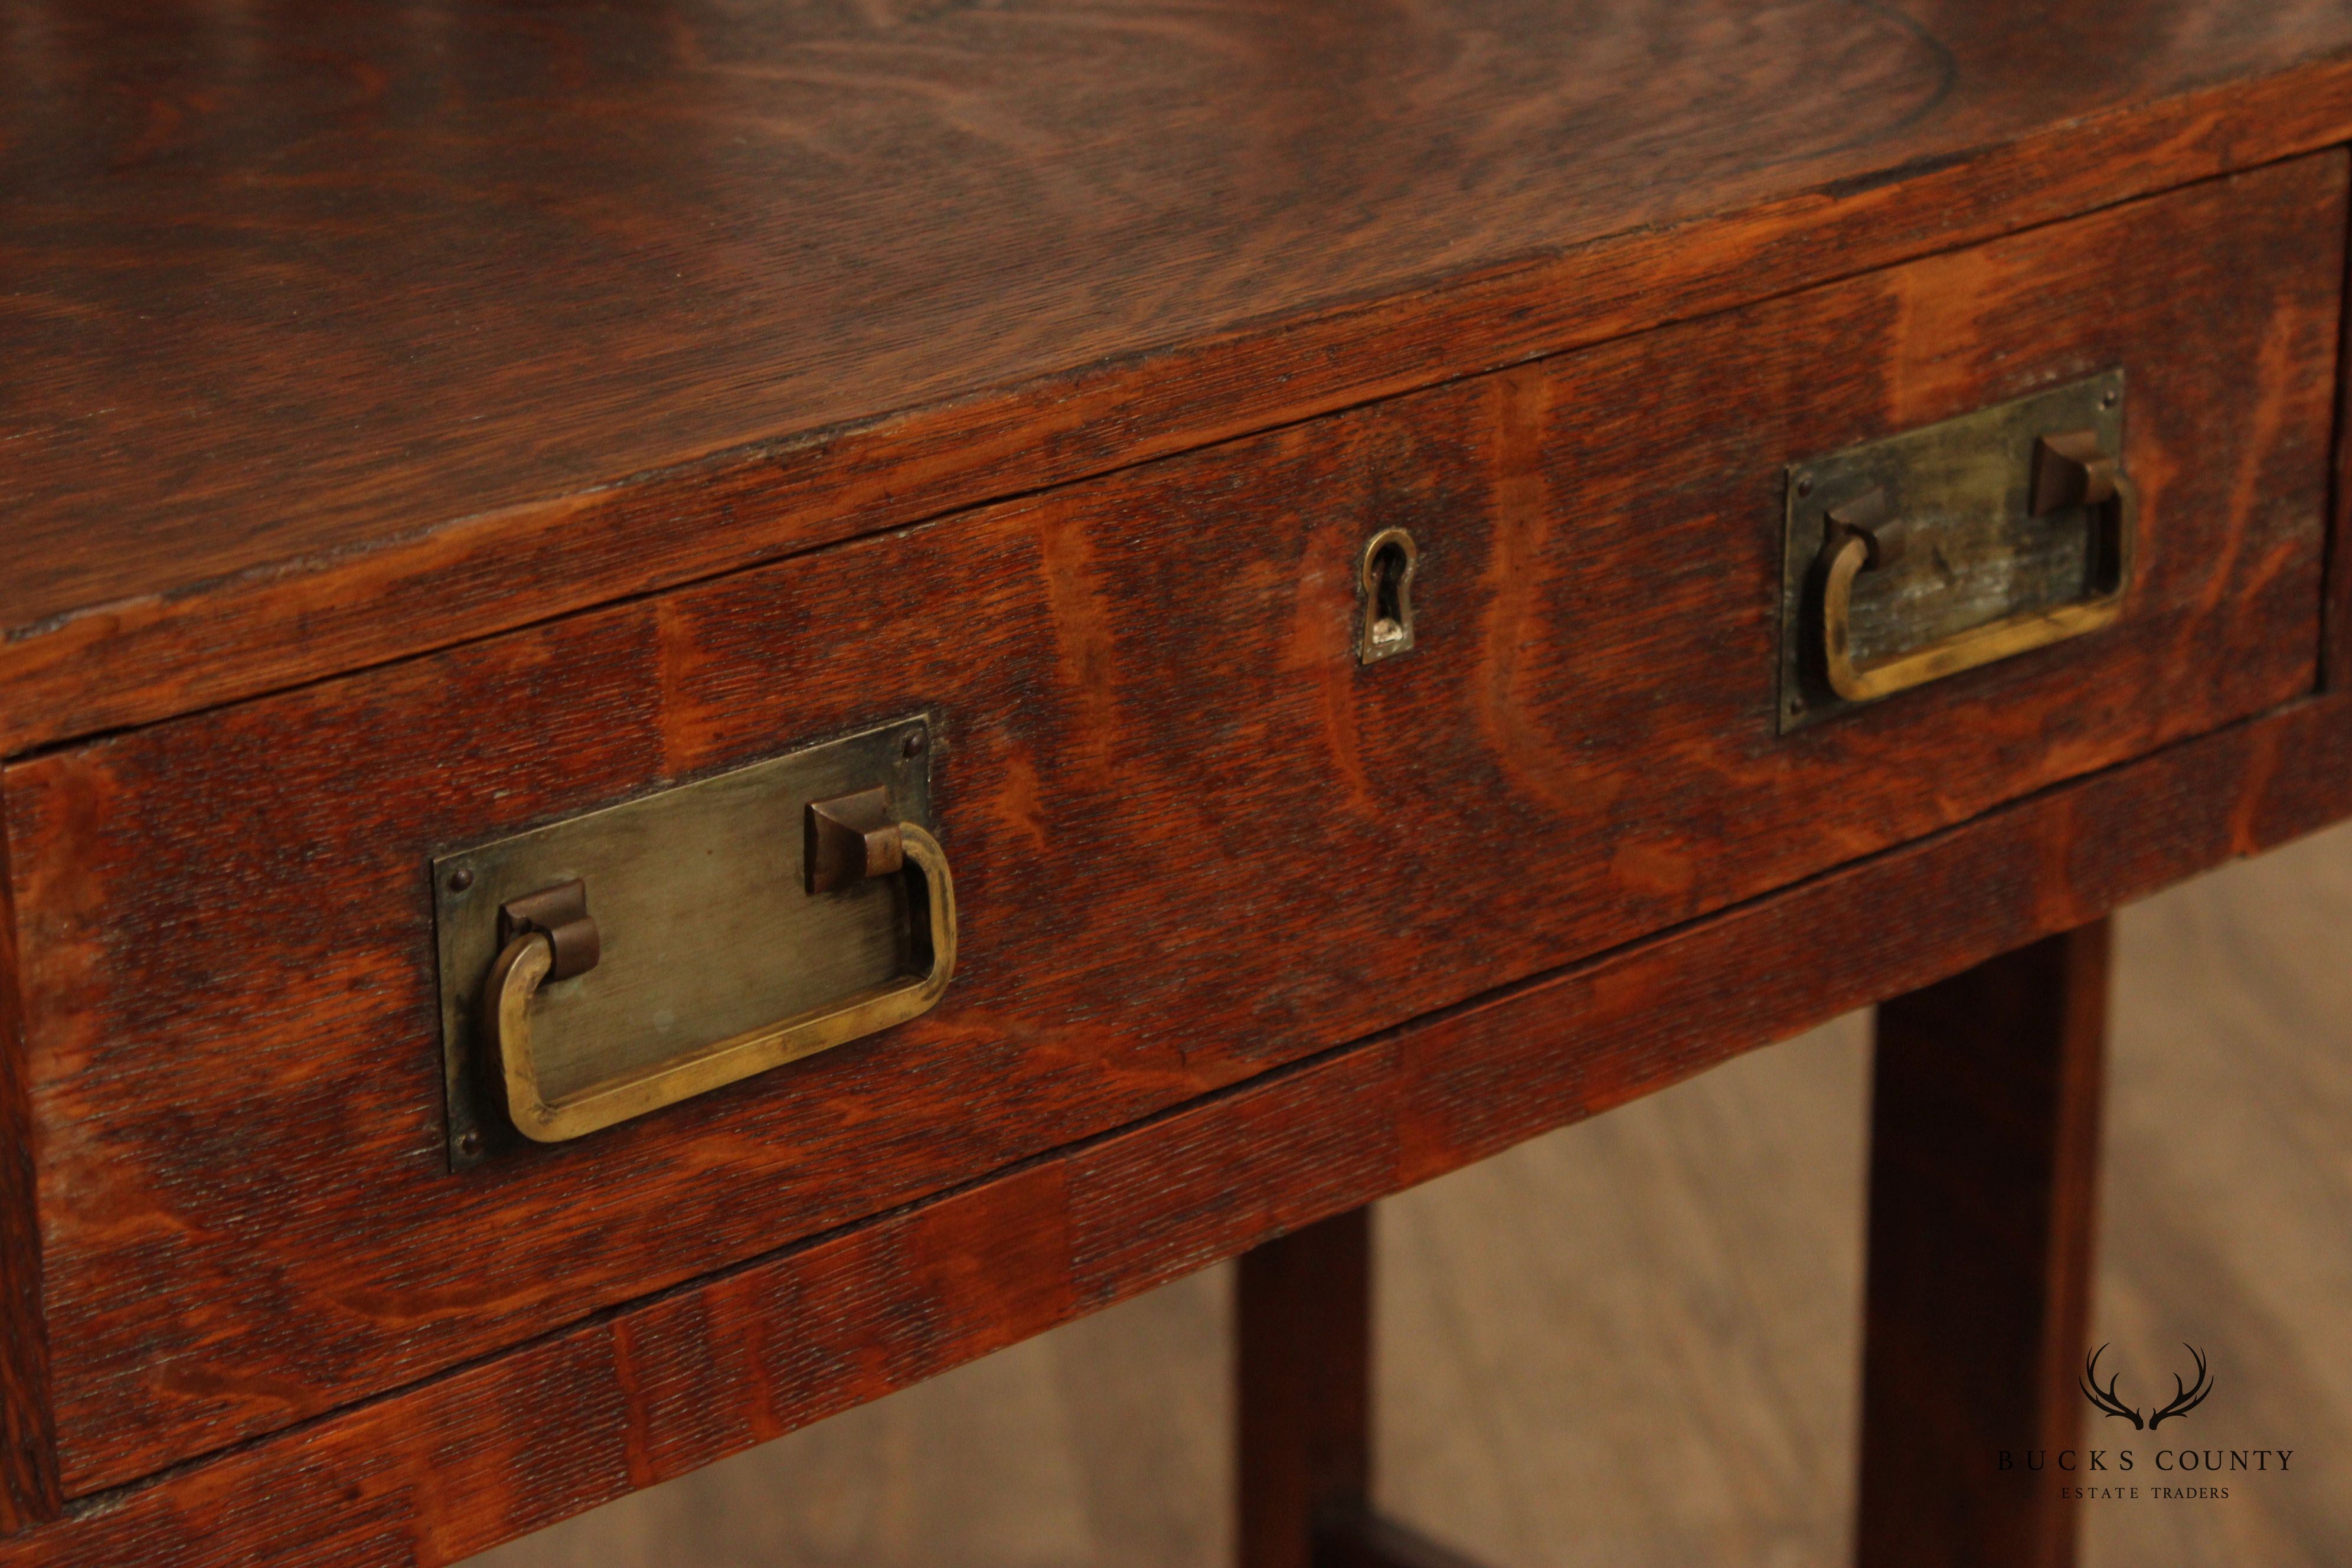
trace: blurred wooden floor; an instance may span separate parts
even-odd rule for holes
[[[1851,1514],[1867,1026],[1858,1016],[1391,1201],[1380,1208],[1381,1494],[1391,1510],[1505,1568],[1713,1563],[1802,1568],[1843,1563]],[[2222,871],[2123,915],[2095,1338],[2115,1341],[2126,1390],[2170,1393],[2168,1362],[2184,1340],[2207,1350],[2216,1391],[2193,1418],[2198,1446],[2296,1449],[2289,1474],[2231,1478],[2228,1500],[2085,1503],[2088,1568],[2219,1564],[2335,1568],[2352,1556],[2352,828]],[[1228,1554],[1228,1270],[1220,1268],[473,1561],[475,1568],[1210,1568]]]

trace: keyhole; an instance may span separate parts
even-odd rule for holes
[[[1374,639],[1384,644],[1402,638],[1405,632],[1402,580],[1407,562],[1402,547],[1392,541],[1381,545],[1374,556],[1373,570],[1376,584]]]
[[[1417,550],[1410,534],[1402,529],[1384,530],[1367,543],[1362,559],[1360,580],[1362,628],[1359,649],[1360,663],[1368,664],[1408,651],[1415,642],[1410,584],[1417,563]]]

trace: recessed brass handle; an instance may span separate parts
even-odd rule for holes
[[[920,907],[928,966],[922,973],[859,993],[840,1003],[723,1039],[682,1058],[551,1099],[541,1094],[530,1029],[531,998],[557,964],[562,932],[528,925],[506,942],[493,964],[482,994],[481,1031],[488,1058],[499,1075],[510,1120],[526,1137],[543,1143],[568,1140],[911,1019],[933,1006],[951,979],[956,960],[957,921],[952,879],[944,850],[919,824],[898,821],[876,829],[868,836],[876,847],[860,875],[904,874],[909,880],[909,899]]]
[[[2083,599],[2010,616],[1925,647],[1866,664],[1856,662],[1851,651],[1852,598],[1859,575],[1893,560],[1901,547],[1901,524],[1874,513],[1876,491],[1832,517],[1821,554],[1821,644],[1824,673],[1831,689],[1847,701],[1868,701],[1955,673],[2099,629],[2119,618],[2132,577],[2138,514],[2137,490],[2114,460],[2100,450],[2095,432],[2077,432],[2037,441],[2030,493],[2032,510],[2037,516],[2072,505],[2093,508],[2093,591]]]

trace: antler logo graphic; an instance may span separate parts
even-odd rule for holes
[[[2151,1431],[2165,1419],[2176,1415],[2185,1415],[2210,1394],[2211,1384],[2206,1361],[2200,1351],[2184,1343],[2184,1349],[2189,1350],[2197,1368],[2197,1379],[2191,1386],[2183,1387],[2176,1373],[2176,1399],[2150,1417],[2147,1427]]]
[[[2092,1405],[2110,1417],[2128,1418],[2135,1429],[2152,1430],[2167,1418],[2184,1416],[2210,1395],[2212,1386],[2208,1363],[2200,1350],[2183,1342],[2196,1364],[2196,1380],[2185,1386],[2176,1373],[2176,1398],[2145,1420],[2137,1408],[2124,1402],[2117,1392],[2118,1374],[2112,1374],[2104,1388],[2096,1380],[2096,1364],[2108,1345],[2104,1343],[2089,1355],[2079,1384]]]
[[[2109,1416],[2128,1419],[2135,1429],[2144,1429],[2145,1424],[2137,1409],[2123,1403],[2116,1391],[2116,1383],[2120,1374],[2112,1374],[2106,1386],[2103,1388],[2096,1383],[2095,1371],[2098,1360],[2108,1346],[2104,1343],[2088,1356],[2081,1383],[2083,1392],[2094,1405]]]

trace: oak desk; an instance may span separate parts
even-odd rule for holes
[[[1911,3],[986,5],[23,3],[0,28],[0,754],[4,1563],[447,1563],[1238,1253],[1246,1562],[1437,1560],[1366,1514],[1366,1203],[1858,1006],[1879,1001],[1860,1556],[1867,1563],[2061,1563],[2070,1519],[2053,1496],[1979,1477],[1991,1447],[2062,1447],[2076,1427],[2110,909],[2352,813],[2352,650],[2336,470],[2352,5]]]

